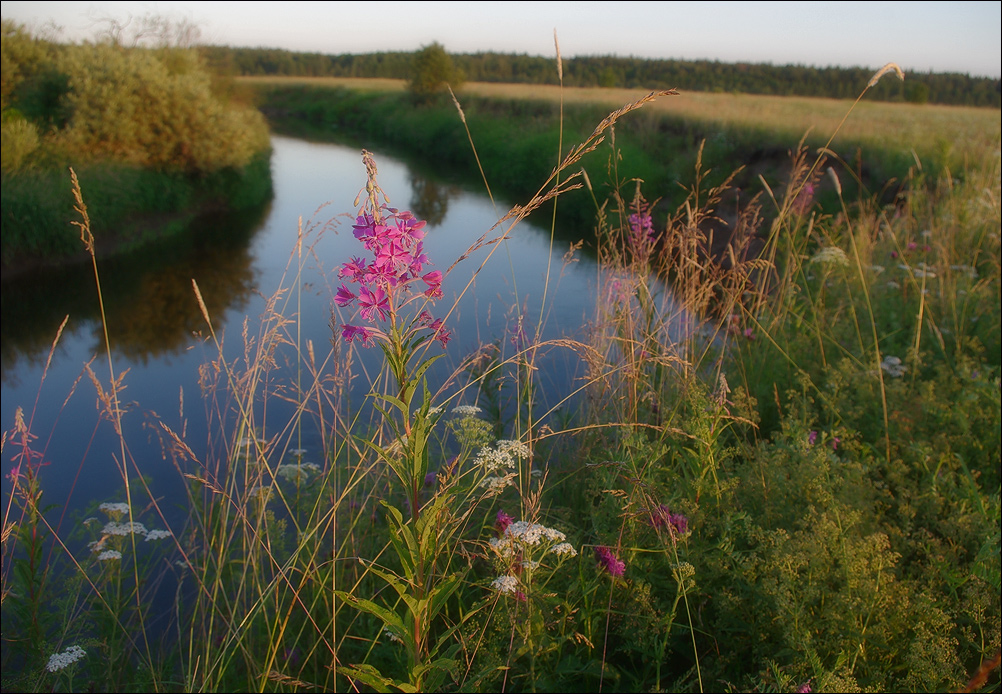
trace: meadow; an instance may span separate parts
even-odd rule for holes
[[[953,159],[941,163],[962,166],[965,160],[974,161],[997,141],[1000,127],[997,109],[862,101],[855,107],[852,118],[843,120],[853,102],[848,100],[727,93],[685,92],[683,99],[663,99],[647,105],[639,117],[653,118],[668,113],[690,121],[735,130],[769,132],[768,141],[788,141],[793,145],[809,132],[814,144],[823,144],[832,133],[839,132],[839,140],[857,144],[876,156],[885,150],[911,152],[924,160],[936,154],[949,154]],[[464,84],[457,94],[463,96],[573,104],[601,105],[613,109],[642,98],[649,90],[606,88],[571,88],[554,85],[511,84],[476,82]],[[406,80],[367,78],[312,78],[254,76],[235,78],[235,84],[249,87],[298,85],[331,88],[341,87],[366,92],[403,92],[406,88]]]
[[[3,452],[14,460],[3,510],[3,690],[196,691],[998,691],[1000,639],[1002,272],[998,111],[956,110],[908,125],[908,107],[752,97],[603,92],[614,110],[579,140],[557,140],[553,172],[532,182],[535,192],[485,230],[470,250],[499,248],[516,223],[572,191],[591,200],[601,291],[592,320],[573,338],[534,340],[545,314],[521,316],[514,331],[473,351],[441,382],[426,377],[449,340],[449,306],[434,303],[447,283],[471,287],[474,273],[451,257],[425,268],[422,220],[386,204],[374,155],[361,153],[368,173],[354,211],[358,253],[338,267],[329,316],[298,316],[291,307],[310,240],[290,250],[292,280],[276,290],[258,334],[244,334],[242,357],[228,358],[203,303],[206,334],[217,353],[201,370],[211,441],[193,442],[161,421],[151,426],[186,485],[188,521],[174,528],[120,438],[121,491],[96,500],[68,535],[55,534],[38,475],[43,437],[21,416],[3,435]],[[864,189],[847,197],[854,170],[808,141],[792,147],[782,185],[766,185],[732,222],[733,241],[723,263],[711,258],[708,235],[732,180],[709,183],[698,154],[682,199],[660,216],[651,207],[668,192],[620,174],[615,150],[603,184],[580,171],[583,157],[612,144],[615,125],[658,109],[688,109],[692,118],[741,120],[750,129],[783,126],[798,142],[805,132],[912,150],[915,164],[891,205]],[[555,414],[540,396],[539,357],[562,352],[581,372],[574,411]],[[120,432],[127,375],[118,372],[110,351],[88,371],[103,425]],[[331,345],[298,346],[297,321],[331,321]],[[343,395],[352,377],[370,384],[366,406],[349,409]],[[379,373],[356,372],[357,350],[378,350],[385,356]],[[93,252],[87,203],[76,186],[76,226]],[[304,426],[323,432],[322,450],[304,450],[296,443]],[[295,406],[289,421],[265,419],[268,404],[278,399]],[[514,100],[541,88],[470,85]],[[296,377],[279,384],[271,371],[279,360],[297,364]],[[929,143],[941,143],[951,157],[922,165]],[[477,154],[476,120],[461,108],[458,115]],[[153,608],[167,586],[169,609]],[[557,104],[579,98],[565,89]],[[835,208],[816,204],[823,191]]]

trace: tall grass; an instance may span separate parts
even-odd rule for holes
[[[916,169],[903,204],[882,208],[874,198],[844,199],[840,181],[852,174],[825,150],[796,149],[784,187],[764,187],[729,225],[730,243],[721,246],[718,208],[732,179],[709,185],[699,156],[686,197],[662,225],[650,214],[662,192],[620,175],[613,128],[630,112],[679,97],[654,92],[610,113],[578,145],[557,147],[555,166],[526,204],[511,209],[462,256],[437,277],[422,267],[419,220],[386,206],[374,158],[363,153],[365,189],[355,205],[359,251],[331,281],[331,346],[300,342],[298,294],[317,224],[304,224],[284,277],[255,328],[246,321],[239,350],[228,349],[194,283],[214,355],[199,371],[211,438],[197,444],[161,421],[156,430],[187,489],[188,521],[175,528],[145,482],[123,435],[119,395],[127,380],[107,353],[107,377],[88,369],[102,416],[118,434],[123,496],[94,501],[93,520],[74,536],[59,536],[46,517],[30,413],[2,438],[16,462],[3,520],[3,688],[145,690],[752,690],[955,689],[998,651],[1000,627],[1000,172],[997,146],[959,176]],[[439,369],[450,309],[433,305],[441,283],[472,290],[472,253],[486,249],[489,263],[524,216],[577,187],[595,202],[599,259],[595,316],[580,335],[542,342],[530,328],[466,356],[452,370]],[[558,349],[580,366],[575,413],[561,422],[540,396],[539,354]],[[580,169],[583,155],[609,146],[608,195]],[[829,185],[843,208],[835,215],[820,213],[812,195]],[[93,251],[85,192],[75,185],[80,228]],[[370,395],[359,405],[346,397],[352,379],[365,379]],[[169,609],[153,610],[154,587],[174,590]],[[303,451],[303,431],[316,432],[322,445]],[[999,674],[992,671],[978,686],[997,691]],[[383,353],[375,371],[361,348]],[[520,314],[522,328],[544,319]]]

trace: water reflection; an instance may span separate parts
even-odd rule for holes
[[[450,199],[459,194],[461,190],[458,186],[442,183],[412,170],[409,177],[409,182],[412,189],[410,208],[417,218],[425,220],[430,226],[438,226],[443,222],[447,213]]]
[[[178,353],[190,344],[192,334],[205,326],[192,290],[191,279],[196,279],[211,315],[219,315],[228,310],[243,310],[254,287],[255,272],[248,242],[267,214],[269,205],[243,213],[214,213],[200,218],[182,237],[98,264],[113,354],[144,365],[154,359]],[[1,377],[5,383],[17,384],[17,374],[27,366],[42,364],[64,316],[71,316],[70,329],[84,325],[91,336],[90,353],[103,351],[104,339],[92,267],[87,265],[44,272],[4,283],[0,305],[2,320],[0,331]]]

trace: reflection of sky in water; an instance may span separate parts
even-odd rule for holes
[[[224,355],[233,362],[244,355],[241,333],[247,315],[249,335],[256,336],[265,298],[286,287],[278,308],[290,319],[301,309],[300,335],[292,325],[289,337],[304,347],[311,341],[318,361],[323,361],[331,348],[330,297],[336,289],[339,264],[366,251],[351,233],[355,197],[365,186],[365,170],[357,149],[275,136],[272,167],[276,193],[265,220],[246,248],[225,247],[211,264],[229,273],[223,279],[206,276],[197,262],[221,251],[207,247],[191,249],[190,254],[114,296],[120,325],[112,328],[112,342],[128,340],[130,347],[114,357],[117,374],[127,369],[123,399],[130,404],[125,433],[140,472],[152,475],[157,493],[168,506],[183,502],[180,476],[158,445],[159,427],[143,426],[150,411],[176,431],[187,430],[186,440],[198,451],[206,449],[206,408],[198,389],[198,367],[215,356],[213,347],[191,336],[190,313],[168,320],[141,320],[154,311],[164,312],[190,298],[190,274],[199,274],[217,333],[225,336]],[[595,264],[585,258],[562,271],[563,243],[549,252],[549,232],[524,223],[513,229],[507,242],[481,249],[455,267],[442,285],[446,296],[430,309],[435,317],[444,317],[491,249],[497,248],[447,320],[454,337],[432,380],[445,374],[480,345],[500,338],[506,356],[514,351],[506,333],[514,324],[514,306],[525,306],[527,332],[532,336],[538,323],[548,258],[552,258],[542,338],[577,336],[594,311]],[[73,506],[93,501],[118,501],[121,479],[116,462],[121,456],[108,423],[97,424],[94,387],[84,375],[67,405],[62,405],[95,346],[101,328],[94,318],[69,324],[42,389],[33,430],[51,463],[43,473],[47,500],[61,505],[74,484]],[[405,164],[376,154],[380,186],[399,209],[448,201],[442,224],[426,226],[425,251],[437,270],[444,271],[498,219],[489,199],[410,174]],[[3,427],[10,430],[16,406],[22,405],[29,417],[47,351],[36,346],[33,353],[18,355],[17,373],[2,382]],[[570,355],[540,360],[540,375],[549,405],[567,391],[576,366]],[[130,325],[148,331],[158,327],[175,332],[161,340],[179,345],[166,353],[143,353],[139,346],[152,338],[127,336]],[[300,216],[305,235],[301,294],[295,293],[295,245]],[[375,348],[360,351],[355,373],[378,368],[382,352]],[[107,382],[107,360],[102,354],[92,364],[97,376]],[[367,390],[365,376],[358,376],[352,401],[356,405]],[[426,194],[435,193],[440,198],[412,201],[413,180]],[[276,426],[284,423],[280,399],[269,405]],[[316,434],[305,430],[304,447],[317,449]],[[51,334],[34,340],[36,345],[51,342]],[[181,392],[184,398],[184,421],[178,411]],[[278,360],[296,359],[292,348]],[[4,495],[9,493],[10,481],[3,479]],[[4,452],[15,452],[9,440]],[[473,402],[472,391],[462,402]],[[110,276],[105,286],[117,286]]]

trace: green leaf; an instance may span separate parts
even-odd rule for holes
[[[408,407],[403,401],[396,397],[387,394],[371,393],[370,397],[381,399],[397,407],[405,417],[409,415]],[[378,405],[374,406],[389,419],[391,419],[387,411]]]
[[[403,622],[398,615],[394,612],[373,602],[363,598],[359,598],[345,591],[334,591],[335,596],[339,597],[347,603],[362,611],[370,614],[380,619],[389,628],[395,630],[395,633],[402,634],[408,633],[404,626]]]
[[[445,605],[448,600],[455,592],[461,584],[461,574],[454,574],[442,580],[429,594],[430,602],[430,607],[428,619],[432,619]]]
[[[366,664],[355,664],[348,666],[340,666],[336,669],[341,673],[350,678],[360,681],[376,690],[378,692],[389,692],[393,689],[399,689],[398,685],[392,680],[382,675],[374,666]]]

